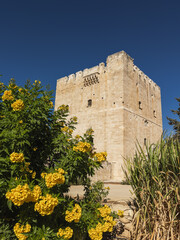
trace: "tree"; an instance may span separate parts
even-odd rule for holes
[[[116,215],[106,206],[103,207],[99,201],[101,195],[106,194],[106,190],[91,184],[90,177],[95,174],[95,170],[102,167],[102,161],[106,160],[106,152],[96,153],[93,144],[93,139],[92,130],[87,131],[83,136],[73,136],[73,131],[77,122],[77,117],[68,118],[69,108],[65,105],[60,106],[57,111],[53,111],[52,92],[47,89],[44,91],[41,82],[36,80],[32,85],[29,80],[24,87],[18,87],[13,79],[7,86],[0,82],[0,239],[12,240],[16,239],[27,240],[25,239],[38,240],[46,239],[57,240],[80,239],[80,235],[89,235],[91,239],[97,239],[96,234],[102,239],[104,233],[112,231],[115,224],[114,219]],[[75,199],[67,196],[70,186],[80,180],[85,189],[85,194],[83,199]],[[97,194],[101,189],[101,193]]]
[[[176,139],[177,137],[180,142],[180,121],[176,120],[178,119],[173,119],[168,117],[167,118],[169,121],[169,125],[172,125],[175,132],[174,138],[175,137]],[[174,113],[173,114],[179,115],[178,116],[180,120],[180,98],[176,98],[177,102],[178,100],[179,105],[178,110],[170,110]]]

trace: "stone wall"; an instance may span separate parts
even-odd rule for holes
[[[108,56],[106,64],[102,63],[92,68],[83,70],[69,76],[57,80],[56,96],[55,103],[55,110],[62,104],[68,104],[70,107],[70,116],[78,116],[78,123],[77,128],[74,134],[83,134],[88,128],[92,127],[94,131],[94,144],[98,151],[107,151],[108,157],[108,163],[104,171],[99,172],[96,178],[103,180],[121,181],[124,176],[121,166],[122,166],[124,157],[132,156],[135,150],[135,142],[138,140],[140,144],[150,143],[158,141],[162,132],[162,125],[161,102],[160,88],[140,70],[134,64],[132,58],[123,51]]]

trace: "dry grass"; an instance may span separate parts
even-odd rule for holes
[[[133,221],[133,225],[134,229],[132,235],[132,240],[180,240],[180,145],[178,141],[168,140],[169,139],[163,140],[163,138],[159,144],[147,147],[145,152],[139,145],[138,151],[133,160],[126,161],[127,171],[126,173],[128,180],[132,187],[136,197],[135,201],[137,204]]]

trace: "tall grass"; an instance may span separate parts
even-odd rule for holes
[[[138,145],[135,157],[126,161],[126,169],[125,173],[128,180],[133,189],[135,196],[135,200],[137,204],[137,208],[133,222],[134,230],[133,235],[133,239],[140,240],[138,239],[149,240],[166,240],[170,239],[175,240],[180,240],[180,143],[171,139],[164,139],[162,138],[159,144],[147,146],[145,150]]]

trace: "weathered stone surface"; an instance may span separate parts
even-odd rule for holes
[[[108,157],[108,164],[105,164],[105,168],[95,176],[95,180],[99,179],[104,180],[120,181],[125,177],[122,170],[123,158],[130,157],[134,154],[136,148],[135,144],[137,140],[142,146],[147,143],[154,143],[158,141],[162,133],[161,93],[160,88],[135,65],[132,58],[123,51],[111,55],[108,56],[106,65],[102,63],[95,67],[78,72],[69,76],[58,79],[57,83],[55,105],[55,111],[61,104],[67,104],[70,108],[70,116],[78,116],[78,125],[75,134],[83,134],[88,128],[92,127],[94,131],[94,144],[98,151],[107,151]],[[88,100],[90,100],[88,107]],[[92,105],[90,107],[90,101]]]

